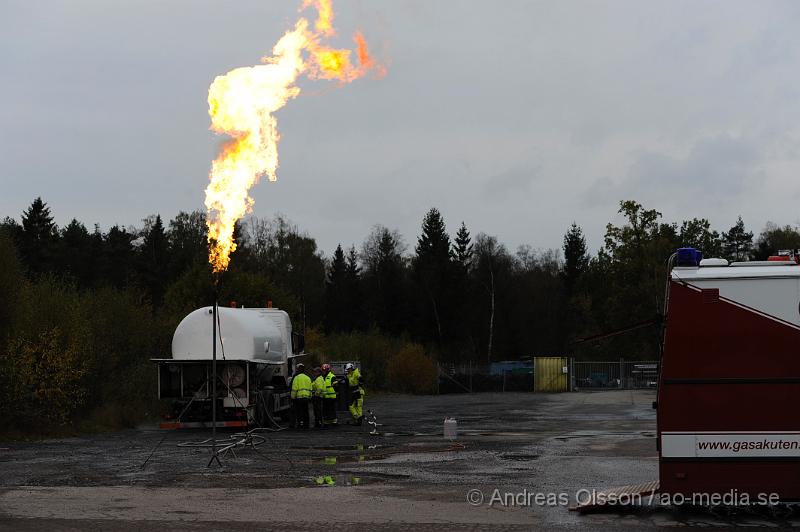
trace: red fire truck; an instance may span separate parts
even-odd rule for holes
[[[658,438],[660,462],[660,492],[673,494],[724,493],[733,491],[750,494],[777,493],[781,500],[800,500],[800,334],[800,268],[793,253],[783,252],[764,261],[736,262],[729,264],[723,259],[702,259],[700,252],[685,247],[675,254],[667,289],[666,323],[657,402]]]

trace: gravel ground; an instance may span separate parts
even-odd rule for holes
[[[354,530],[490,530],[651,528],[656,526],[785,527],[800,525],[800,513],[788,509],[724,512],[701,509],[646,507],[584,515],[566,510],[581,489],[600,489],[658,479],[652,390],[541,394],[519,393],[428,396],[368,395],[365,406],[376,411],[381,435],[369,435],[370,428],[342,426],[332,430],[264,432],[265,441],[254,448],[238,448],[222,458],[222,465],[208,467],[208,448],[179,446],[210,438],[210,430],[163,431],[150,427],[84,437],[36,442],[0,444],[0,530],[136,530],[145,529],[194,530]],[[442,438],[443,420],[447,415],[458,419],[459,438],[454,444]],[[231,431],[218,433],[220,440],[238,438]]]

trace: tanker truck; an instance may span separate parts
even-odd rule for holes
[[[157,366],[158,399],[164,400],[167,410],[160,428],[182,428],[211,427],[213,422],[219,427],[245,427],[251,425],[267,426],[274,417],[284,417],[289,413],[290,404],[288,383],[297,358],[304,355],[304,336],[292,331],[291,320],[285,311],[275,308],[232,308],[218,307],[217,332],[216,336],[217,382],[212,384],[213,326],[213,311],[211,306],[195,310],[185,317],[176,328],[172,342],[172,358],[159,358],[151,359]],[[212,419],[212,390],[211,386],[216,386],[217,396],[216,420]]]

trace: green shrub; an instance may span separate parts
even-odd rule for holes
[[[368,388],[385,388],[386,382],[386,368],[388,360],[398,351],[402,344],[400,340],[383,335],[375,330],[367,333],[357,332],[330,335],[326,336],[318,332],[307,338],[307,346],[306,351],[312,354],[314,360],[320,363],[332,361],[355,360],[360,361],[362,375]]]
[[[59,327],[43,331],[33,339],[15,339],[9,343],[6,354],[11,364],[13,379],[13,395],[16,400],[19,414],[24,414],[24,418],[17,420],[24,425],[29,423],[36,424],[44,422],[59,425],[64,425],[70,422],[77,411],[85,405],[88,396],[86,384],[89,373],[89,364],[81,346],[81,337],[66,337]]]
[[[46,274],[33,282],[17,282],[11,316],[0,336],[0,418],[3,432],[23,431],[43,435],[59,433],[63,430],[80,426],[88,419],[93,429],[126,427],[140,422],[155,402],[155,369],[149,358],[161,353],[171,338],[172,328],[168,331],[157,321],[147,300],[140,297],[135,290],[124,290],[102,287],[91,290],[80,290],[71,282]],[[10,294],[10,283],[0,283],[1,296]]]
[[[418,394],[430,394],[436,391],[438,375],[438,367],[432,359],[425,355],[421,345],[407,342],[389,361],[387,371],[389,389],[396,392]]]

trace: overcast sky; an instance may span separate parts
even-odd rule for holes
[[[593,251],[601,245],[606,222],[616,220],[619,199],[635,199],[662,212],[669,221],[705,215],[718,230],[728,229],[740,213],[750,229],[760,230],[766,221],[796,224],[800,190],[800,1],[571,1],[523,2],[338,0],[334,5],[341,46],[351,46],[350,35],[359,27],[389,70],[383,80],[363,79],[339,89],[323,82],[301,83],[304,93],[278,113],[281,163],[276,183],[262,181],[252,190],[257,217],[270,217],[280,211],[315,238],[328,256],[338,242],[359,244],[375,223],[399,229],[412,249],[423,214],[434,205],[441,210],[452,233],[463,219],[471,231],[495,234],[509,246],[560,247],[563,234],[573,220],[584,228]],[[209,169],[221,139],[208,130],[207,89],[214,77],[235,67],[256,64],[297,17],[298,1],[59,1],[0,0],[0,216],[17,216],[40,194],[62,225],[74,217],[89,225],[139,225],[146,214],[159,213],[166,218],[201,207]]]

